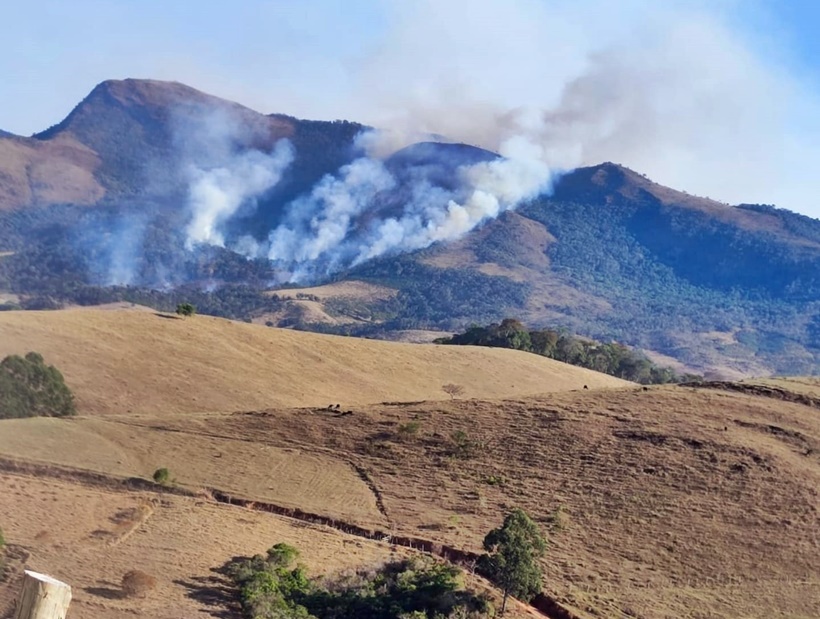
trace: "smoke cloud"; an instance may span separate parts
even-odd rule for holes
[[[439,134],[496,151],[509,138],[522,135],[543,148],[546,163],[564,169],[610,161],[620,162],[666,185],[733,203],[762,201],[820,217],[814,198],[820,188],[813,171],[820,161],[812,147],[820,138],[820,98],[809,80],[794,69],[775,25],[759,3],[740,12],[734,0],[672,0],[668,2],[587,0],[576,1],[502,0],[468,1],[398,0],[389,12],[391,28],[358,71],[358,90],[368,94],[350,107],[375,125],[392,131],[388,149],[412,142],[419,133]]]
[[[199,243],[225,247],[224,226],[240,209],[277,184],[284,171],[293,160],[294,155],[292,146],[288,140],[284,139],[277,142],[272,152],[266,154],[255,150],[236,154],[222,165],[204,169],[192,164],[189,169],[189,200],[192,216],[186,230],[186,246],[189,250]]]
[[[102,213],[89,213],[82,219],[74,242],[81,250],[88,265],[90,279],[95,284],[105,286],[132,285],[139,280],[140,261],[143,255],[143,241],[147,224],[146,218],[140,214],[126,212],[120,213]]]
[[[425,248],[436,242],[458,239],[482,223],[549,189],[553,173],[543,160],[543,150],[521,136],[506,141],[500,150],[501,157],[470,164],[458,165],[454,171],[455,188],[449,189],[432,182],[418,168],[402,169],[402,179],[397,179],[384,162],[376,158],[364,156],[343,167],[336,175],[325,176],[309,193],[288,206],[282,223],[272,230],[264,244],[245,236],[232,248],[251,257],[265,256],[283,272],[283,279],[293,282],[305,281],[385,255]],[[396,199],[390,190],[397,190],[399,197],[398,213],[390,215],[385,212]],[[378,135],[368,134],[362,140],[371,145],[378,141]],[[206,242],[222,241],[220,237]]]

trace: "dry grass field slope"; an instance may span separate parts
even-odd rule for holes
[[[10,544],[9,573],[18,575],[23,565],[69,580],[76,588],[75,617],[93,619],[132,614],[151,619],[229,615],[233,602],[216,570],[232,557],[256,553],[281,540],[299,546],[312,573],[334,575],[340,570],[366,568],[412,546],[463,560],[480,551],[482,538],[513,506],[527,510],[550,537],[543,564],[545,592],[580,619],[816,619],[820,614],[820,396],[816,379],[792,378],[644,388],[526,354],[503,350],[394,344],[293,332],[203,317],[182,320],[143,311],[68,310],[59,312],[0,313],[0,355],[36,349],[64,371],[86,413],[74,418],[0,421],[0,523]],[[157,579],[155,589],[138,598],[122,595],[121,575],[136,568]],[[15,578],[0,584],[0,618],[17,587]],[[166,487],[143,482],[160,466],[171,469]],[[464,385],[465,396],[451,401],[440,389],[447,381]],[[544,616],[517,605],[511,617]],[[344,404],[340,411],[325,408],[333,400]]]
[[[575,389],[625,386],[625,381],[534,355],[509,350],[404,344],[282,330],[202,316],[186,319],[137,310],[74,309],[54,312],[5,312],[0,315],[0,357],[35,350],[62,371],[77,397],[80,414],[134,414],[248,410],[266,407],[352,405],[385,401],[409,401],[448,398],[441,386],[451,383],[462,386],[466,398],[497,398]]]
[[[235,413],[122,416],[5,421],[0,428],[0,463],[40,462],[36,476],[23,470],[1,479],[0,520],[37,568],[71,576],[80,583],[79,616],[95,619],[114,609],[137,611],[150,618],[169,617],[220,591],[212,571],[232,556],[257,551],[278,540],[297,542],[317,574],[369,564],[387,555],[388,547],[275,515],[295,507],[324,517],[345,531],[356,526],[469,551],[480,551],[482,537],[512,507],[524,508],[550,537],[544,565],[546,591],[581,618],[817,618],[820,597],[820,408],[720,386],[713,388],[666,387],[566,392],[504,400],[461,400],[357,406],[350,417],[315,408],[284,408]],[[147,478],[154,467],[169,466],[177,488],[200,493],[198,499],[141,491],[124,492],[117,480],[134,475]],[[158,590],[141,601],[119,599],[114,581],[131,567],[157,576]],[[116,494],[60,471],[88,470],[121,490]],[[232,507],[213,502],[217,495],[234,497]]]

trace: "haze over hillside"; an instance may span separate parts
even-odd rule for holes
[[[309,329],[387,337],[398,331],[450,331],[515,315],[534,327],[558,327],[603,340],[617,339],[684,368],[726,376],[817,372],[820,339],[820,222],[766,205],[731,206],[657,185],[639,174],[610,162],[561,175],[546,167],[542,151],[525,139],[508,143],[501,156],[468,145],[433,142],[418,143],[384,158],[375,155],[381,136],[354,122],[313,122],[277,115],[266,116],[176,83],[139,80],[104,81],[59,124],[31,138],[0,136],[0,252],[14,252],[0,258],[0,294],[23,307],[37,308],[127,300],[169,309],[179,300],[192,300],[205,313]],[[319,284],[329,281],[361,281],[396,291],[385,299],[330,298],[306,312],[261,293],[288,282]]]

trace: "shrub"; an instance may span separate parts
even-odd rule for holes
[[[165,485],[169,483],[170,479],[170,473],[168,469],[163,467],[156,470],[152,476],[154,481],[159,484]]]
[[[570,517],[566,510],[564,505],[560,505],[546,518],[553,532],[558,532],[566,530],[570,524]]]
[[[412,421],[404,424],[401,424],[398,428],[398,433],[400,437],[405,438],[409,438],[417,436],[419,432],[421,425],[419,421]]]
[[[449,383],[442,386],[442,390],[446,393],[451,396],[451,399],[454,399],[464,393],[464,389],[461,385]]]
[[[139,570],[131,570],[122,576],[121,587],[123,594],[127,597],[143,597],[155,588],[157,583],[156,578],[146,573]]]
[[[176,307],[176,313],[181,316],[186,317],[192,316],[196,313],[196,309],[194,305],[187,303],[179,303]]]
[[[470,439],[466,432],[458,430],[452,433],[451,438],[453,444],[450,454],[455,457],[462,459],[469,459],[475,457],[482,445],[480,442]]]
[[[42,356],[35,352],[30,352],[23,357],[12,355],[5,357],[0,363],[0,418],[17,418],[37,416],[53,416],[58,417],[76,414],[76,410],[73,395],[65,383],[62,374],[53,366],[47,366]]]

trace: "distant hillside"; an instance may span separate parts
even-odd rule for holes
[[[393,343],[289,331],[207,317],[185,319],[138,310],[69,310],[57,312],[0,312],[0,357],[34,348],[59,367],[75,393],[78,413],[183,412],[241,410],[274,406],[326,406],[332,403],[346,407],[359,404],[398,400],[449,399],[441,386],[452,383],[464,387],[463,398],[507,397],[516,394],[534,394],[573,389],[622,386],[630,384],[612,377],[518,351]]]
[[[221,246],[186,250],[184,230],[189,219],[183,165],[210,162],[212,145],[197,127],[202,122],[215,131],[233,125],[229,150],[269,149],[278,138],[288,137],[296,156],[278,184],[230,220],[228,240],[261,241],[278,225],[288,204],[309,193],[316,183],[356,157],[355,138],[366,127],[352,122],[313,122],[280,115],[264,115],[176,83],[126,79],[101,83],[61,123],[31,138],[0,136],[0,252],[14,251],[0,262],[0,292],[32,309],[126,301],[170,309],[178,301],[192,299],[204,313],[304,329],[385,337],[401,332],[453,331],[516,316],[532,328],[566,329],[572,333],[642,348],[659,364],[726,378],[781,373],[812,375],[820,372],[820,222],[768,205],[731,206],[658,185],[640,174],[612,163],[575,170],[556,181],[552,194],[538,198],[479,227],[458,241],[368,262],[309,285],[360,281],[393,291],[375,298],[272,299],[263,293],[278,277],[268,260],[250,260]],[[367,229],[374,219],[400,216],[418,184],[434,192],[453,187],[460,165],[493,161],[498,155],[469,145],[425,142],[403,148],[384,161],[396,185],[379,193],[354,221],[352,235]]]

